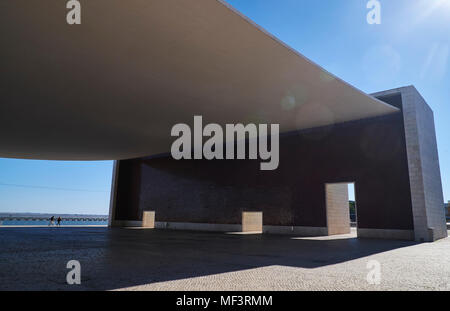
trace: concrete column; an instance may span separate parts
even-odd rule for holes
[[[243,212],[242,215],[242,232],[262,232],[263,230],[263,213],[261,212]]]
[[[155,228],[155,211],[145,211],[143,212],[142,221],[142,227],[147,228]]]
[[[444,201],[443,196],[438,154],[433,113],[422,97],[414,87],[408,87],[402,90],[402,98],[404,113],[405,128],[409,170],[413,208],[415,239],[418,241],[433,241],[442,238],[447,237],[447,232],[445,218],[445,214],[442,207]]]
[[[447,237],[447,233],[444,209],[442,207],[444,201],[442,187],[435,130],[434,119],[433,113],[431,109],[414,86],[409,86],[373,94],[375,96],[379,96],[392,95],[400,93],[402,98],[402,102],[408,163],[411,192],[414,229],[414,239],[419,242],[424,241],[433,241],[442,238]]]
[[[337,183],[335,184],[326,184],[326,203],[327,225],[328,235],[345,234],[350,233],[350,217],[349,208],[348,183]]]

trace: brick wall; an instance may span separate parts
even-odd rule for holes
[[[175,161],[168,155],[121,161],[118,186],[116,218],[130,220],[139,220],[144,210],[155,211],[156,222],[181,222],[223,224],[241,224],[243,211],[263,211],[263,224],[273,226],[293,226],[313,228],[327,228],[325,183],[355,182],[357,203],[358,224],[359,228],[413,230],[413,225],[403,116],[400,112],[387,116],[350,122],[324,127],[283,134],[280,138],[280,165],[276,171],[260,171],[260,160],[231,160],[225,161],[187,160]],[[386,99],[401,108],[401,96]]]

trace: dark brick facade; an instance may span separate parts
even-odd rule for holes
[[[168,155],[120,161],[115,217],[119,220],[140,220],[143,210],[156,210],[156,221],[234,224],[241,224],[241,211],[263,211],[263,225],[326,227],[325,183],[346,182],[355,182],[358,224],[360,228],[413,230],[413,222],[403,117],[402,112],[391,115],[300,131],[285,133],[280,136],[280,163],[278,169],[273,171],[260,171],[260,160],[187,160],[175,161]],[[381,99],[401,109],[401,95]]]

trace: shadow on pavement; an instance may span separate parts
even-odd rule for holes
[[[210,275],[274,265],[300,267],[310,269],[340,263],[391,250],[416,244],[415,242],[371,239],[359,239],[355,237],[325,240],[305,239],[297,239],[293,236],[277,235],[237,235],[220,233],[164,230],[137,230],[98,228],[0,228],[0,290],[107,290],[158,282]],[[67,262],[73,259],[80,261],[81,265],[82,284],[74,286],[66,285]]]

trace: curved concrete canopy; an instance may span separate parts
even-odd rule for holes
[[[168,152],[173,139],[170,135],[171,127],[177,123],[193,124],[193,115],[202,115],[205,123],[279,123],[281,131],[307,128],[392,113],[395,108],[361,92],[325,71],[265,32],[253,23],[226,5],[216,0],[108,0],[82,1],[82,24],[69,26],[66,22],[66,0],[6,0],[0,2],[0,29],[2,39],[0,81],[0,157],[73,160],[123,159]]]

